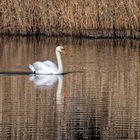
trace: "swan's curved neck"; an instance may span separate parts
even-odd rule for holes
[[[57,73],[59,74],[63,73],[63,66],[60,52],[56,51],[56,55],[58,64],[58,69]]]

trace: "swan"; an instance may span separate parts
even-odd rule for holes
[[[38,74],[62,74],[64,73],[63,68],[62,60],[61,57],[61,53],[65,54],[66,53],[64,47],[62,46],[57,46],[55,50],[57,60],[58,64],[58,68],[56,64],[48,60],[46,61],[41,62],[41,61],[34,62],[33,64],[29,64],[29,68],[33,73]]]

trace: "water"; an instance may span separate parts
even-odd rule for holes
[[[89,140],[135,140],[140,139],[140,46],[140,41],[134,40],[95,40],[66,38],[47,38],[43,37],[39,38],[13,37],[8,38],[0,38],[0,72],[6,72],[7,74],[1,74],[0,77],[0,139],[3,140],[70,140],[80,140],[84,139]],[[32,75],[26,74],[23,72],[29,72],[28,67],[27,69],[28,64],[38,60],[44,60],[49,59],[56,62],[54,50],[57,45],[63,45],[67,51],[67,55],[63,55],[63,61],[66,74],[63,76],[41,76],[35,77]],[[7,72],[20,72],[20,74],[9,74]]]

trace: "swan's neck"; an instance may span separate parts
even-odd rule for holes
[[[60,73],[58,74],[63,73],[63,66],[60,52],[56,51],[56,55],[58,64],[58,69],[57,73]]]

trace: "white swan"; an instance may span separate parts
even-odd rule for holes
[[[65,55],[65,51],[64,47],[60,46],[56,47],[55,51],[57,59],[58,64],[58,68],[56,64],[48,60],[49,61],[45,61],[41,62],[39,61],[32,63],[34,64],[29,64],[29,67],[32,72],[36,74],[63,74],[64,70],[63,72],[63,66],[62,62],[61,55],[60,53],[64,53]]]

